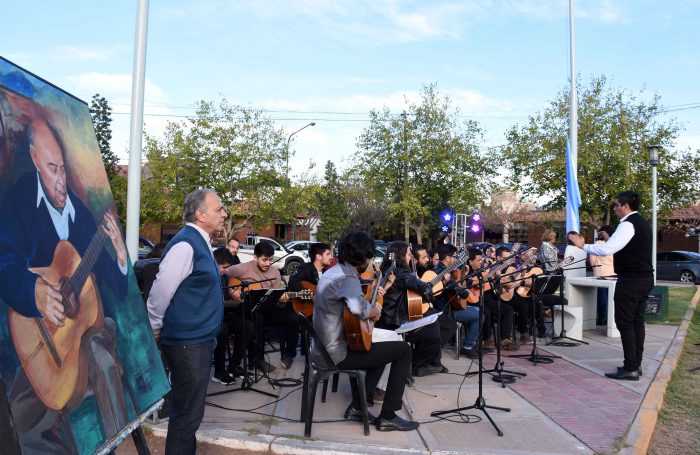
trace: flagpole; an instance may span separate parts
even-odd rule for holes
[[[577,103],[576,77],[575,54],[574,14],[574,0],[569,0],[569,13],[570,35],[570,78],[571,82],[570,95],[570,113],[569,134],[570,144],[574,167],[574,176],[577,180]]]
[[[148,0],[137,0],[137,17],[135,37],[132,85],[128,176],[127,199],[126,245],[132,262],[138,261],[138,243],[140,220],[141,168],[143,122],[146,52],[148,25],[148,16],[149,4]]]

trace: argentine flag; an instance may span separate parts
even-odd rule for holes
[[[580,233],[580,227],[579,208],[581,205],[581,201],[575,166],[571,152],[569,140],[567,138],[566,145],[566,193],[567,197],[566,202],[566,232],[575,231]]]

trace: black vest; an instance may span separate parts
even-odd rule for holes
[[[626,246],[616,253],[614,253],[614,270],[617,275],[623,277],[644,277],[652,275],[653,271],[652,262],[652,230],[650,224],[638,213],[633,213],[627,217],[626,221],[631,223],[634,227],[635,232],[632,238]]]

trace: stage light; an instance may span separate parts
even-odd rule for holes
[[[441,216],[442,221],[446,223],[451,223],[453,218],[453,216],[451,212],[449,211],[445,211],[447,212],[443,212],[443,213]]]
[[[441,227],[441,231],[444,233],[449,233],[451,230],[450,226],[448,225],[443,224]]]
[[[472,215],[472,221],[479,223],[481,220],[481,214],[478,212],[474,212]]]
[[[472,233],[476,233],[480,232],[481,228],[481,227],[478,223],[474,223],[470,225],[470,230]]]

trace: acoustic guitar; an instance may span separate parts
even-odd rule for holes
[[[313,313],[314,297],[316,290],[316,285],[306,281],[301,281],[301,285],[303,289],[298,295],[291,297],[293,307],[295,312],[304,314],[309,319]]]
[[[345,306],[343,313],[344,326],[345,332],[348,342],[348,346],[351,351],[367,352],[371,349],[372,341],[372,334],[374,323],[368,319],[360,319]],[[372,296],[369,302],[370,308],[375,304],[382,305],[383,301],[383,296],[379,295],[379,288],[385,286],[390,276],[394,271],[396,267],[394,253],[389,253],[390,266],[383,275],[381,271],[375,268],[375,280],[368,285],[367,293]]]
[[[424,303],[421,294],[410,289],[407,289],[407,304],[408,322],[422,318],[431,305],[428,303]],[[411,263],[412,271],[417,277],[417,267],[415,258],[411,258]]]
[[[467,262],[469,255],[465,252],[458,252],[453,263],[438,274],[431,270],[426,271],[421,278],[421,281],[425,282],[431,285],[434,295],[436,296],[440,294],[444,288],[443,281],[444,276],[450,274],[454,270],[460,267]]]
[[[310,286],[313,286],[313,290],[309,289],[304,289],[298,292],[284,292],[293,304],[296,312],[297,306],[293,303],[296,301],[310,301],[313,299],[316,287],[306,282],[302,282],[303,285],[305,283]],[[228,287],[232,288],[236,286],[240,286],[243,280],[233,276],[228,278]],[[247,291],[266,289],[263,285],[266,283],[261,282],[259,283],[252,283],[247,286]],[[277,306],[282,307],[286,306],[289,302],[279,302]],[[234,305],[227,305],[225,300],[225,308],[234,307]],[[311,305],[313,309],[313,302]]]
[[[504,301],[508,301],[512,300],[515,294],[516,290],[524,280],[525,269],[529,269],[536,259],[537,249],[533,247],[528,249],[525,251],[520,253],[521,265],[516,268],[511,266],[507,268],[504,274],[505,278],[501,283],[500,300]],[[515,257],[515,253],[511,256]]]
[[[524,280],[522,285],[516,291],[521,297],[525,298],[529,297],[531,293],[532,283],[531,277],[538,276],[544,273],[543,269],[538,267],[534,267],[526,272],[523,277]],[[574,262],[575,258],[572,256],[568,256],[558,263],[558,268],[566,267]]]
[[[87,361],[81,351],[81,338],[92,327],[99,329],[103,322],[103,310],[95,280],[91,273],[93,267],[109,237],[103,228],[104,221],[98,228],[82,258],[74,246],[66,240],[59,241],[55,249],[51,265],[29,269],[52,285],[59,287],[66,316],[62,327],[49,323],[43,318],[26,317],[9,308],[8,314],[10,331],[17,355],[25,373],[38,397],[48,408],[58,411],[78,404],[84,396],[87,386]]]

